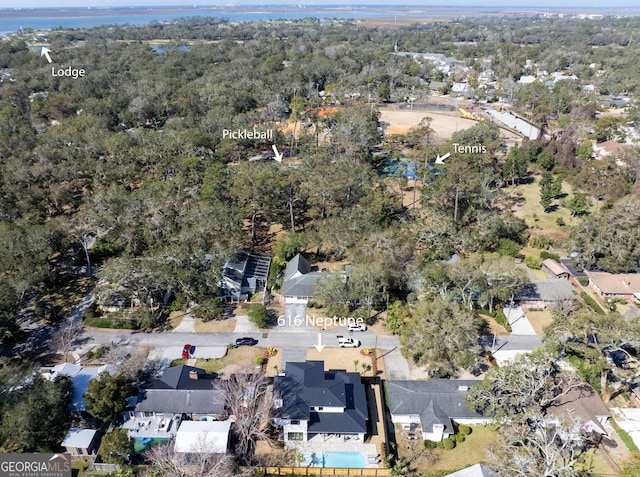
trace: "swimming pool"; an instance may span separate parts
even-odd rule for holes
[[[169,440],[168,438],[147,438],[136,437],[133,439],[134,449],[135,453],[141,453],[143,452],[153,445],[160,442],[165,442]]]
[[[365,456],[359,452],[323,452],[323,467],[334,468],[365,468]]]

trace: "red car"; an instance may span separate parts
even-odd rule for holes
[[[190,344],[185,344],[183,348],[182,355],[182,359],[189,359],[191,355],[191,352],[192,348]]]

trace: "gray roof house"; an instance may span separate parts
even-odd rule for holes
[[[93,429],[79,428],[70,428],[61,444],[71,455],[72,460],[81,460],[87,462],[92,462],[95,460],[100,441],[98,431]]]
[[[129,438],[170,438],[175,435],[183,417],[195,420],[215,420],[225,413],[225,395],[222,390],[215,387],[216,375],[208,374],[202,369],[190,366],[182,365],[164,370],[162,376],[142,386],[133,409],[125,412],[123,416],[125,421],[122,427],[129,429]]]
[[[281,430],[285,442],[307,441],[317,436],[337,435],[345,441],[358,442],[362,443],[367,432],[368,410],[366,392],[359,373],[353,373],[342,370],[334,370],[324,371],[324,361],[308,361],[304,362],[287,362],[284,375],[276,376],[274,383],[274,392],[278,397],[275,403],[274,422]]]
[[[170,413],[179,414],[219,415],[224,413],[224,392],[215,388],[216,375],[208,374],[202,369],[186,365],[176,366],[165,370],[160,378],[154,380],[141,388],[135,408],[136,412]]]
[[[306,304],[313,296],[313,287],[320,276],[322,276],[322,272],[315,272],[311,271],[311,264],[302,254],[298,254],[288,262],[286,267],[281,290],[281,299],[286,303],[299,303]]]
[[[435,379],[424,381],[410,381],[390,380],[386,382],[389,407],[392,420],[407,439],[412,439],[421,434],[424,440],[439,441],[454,433],[453,421],[462,424],[480,424],[489,422],[489,419],[473,411],[466,405],[464,398],[470,388],[481,382],[476,380],[446,380]]]
[[[514,296],[514,300],[524,308],[528,308],[543,309],[560,302],[577,299],[577,294],[574,287],[568,280],[560,279],[548,279],[544,280],[537,280],[523,286]]]

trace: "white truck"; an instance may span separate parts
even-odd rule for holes
[[[356,348],[360,346],[360,341],[356,339],[348,337],[341,336],[337,336],[338,342],[339,347],[349,347]]]

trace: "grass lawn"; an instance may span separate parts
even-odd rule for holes
[[[223,369],[229,366],[236,366],[240,368],[247,366],[255,366],[254,360],[259,356],[263,356],[265,349],[260,347],[242,346],[241,347],[228,349],[227,354],[222,358],[218,358],[196,359],[195,366],[204,370],[210,373],[218,373]],[[178,366],[186,363],[186,360],[180,359],[172,361],[171,366]]]
[[[407,441],[398,435],[398,452],[400,456],[409,460],[412,471],[422,475],[438,470],[444,470],[452,472],[486,460],[486,449],[496,441],[497,433],[488,427],[478,426],[472,426],[473,431],[471,435],[467,436],[465,442],[458,444],[453,450],[435,449],[425,449],[422,441]]]
[[[362,364],[372,366],[372,358],[368,355],[361,354],[362,348],[325,348],[322,352],[318,352],[316,348],[312,347],[307,350],[307,360],[320,360],[324,361],[326,370],[332,369],[341,370],[345,370],[349,372],[359,372],[364,376],[373,376],[373,369],[365,371]],[[378,374],[383,380],[385,377],[384,359],[381,357],[384,352],[378,349],[376,354],[378,367]],[[355,332],[354,337],[358,338]]]
[[[556,199],[552,203],[551,212],[545,212],[540,204],[540,188],[538,182],[541,176],[537,174],[533,176],[534,182],[527,184],[523,184],[519,185],[515,188],[510,188],[506,191],[518,202],[511,209],[514,215],[525,220],[528,226],[533,230],[540,231],[535,233],[543,234],[554,240],[560,241],[568,238],[568,233],[565,227],[571,225],[571,216],[569,210],[561,206],[561,201]],[[568,182],[563,182],[562,191],[568,198],[573,192],[572,186]],[[557,219],[562,219],[567,226],[562,227],[557,224]]]
[[[593,449],[581,456],[580,462],[582,462],[576,466],[577,469],[585,472],[589,472],[589,475],[612,475],[612,470],[603,459],[600,449]]]
[[[538,335],[543,335],[544,328],[551,324],[553,320],[553,316],[552,312],[548,310],[538,311],[533,311],[527,310],[526,315],[530,323]]]
[[[200,319],[195,319],[195,329],[196,333],[204,333],[227,332],[233,332],[235,328],[236,322],[236,318],[230,318],[223,320],[215,320],[204,322]]]
[[[171,329],[174,329],[181,321],[184,315],[184,312],[180,311],[172,311],[169,315],[168,320],[170,324]]]

